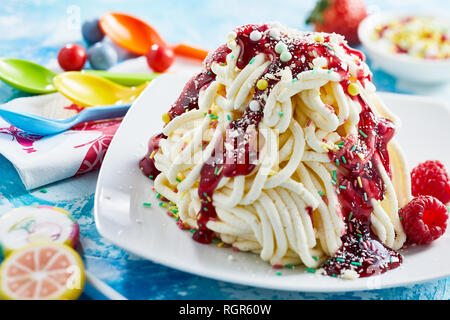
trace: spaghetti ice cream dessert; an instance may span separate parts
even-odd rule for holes
[[[217,238],[239,250],[253,252],[276,267],[303,263],[309,271],[347,278],[363,277],[382,273],[400,265],[402,258],[395,250],[400,249],[407,238],[398,211],[411,200],[411,186],[403,155],[393,136],[400,123],[377,96],[371,80],[372,76],[362,53],[349,47],[343,37],[336,34],[300,32],[275,23],[239,27],[229,34],[226,44],[211,52],[204,62],[203,70],[188,82],[179,97],[163,117],[165,124],[162,132],[150,139],[148,152],[139,164],[144,174],[154,180],[154,188],[171,214],[176,216],[178,226],[193,231],[193,240],[207,244]]]

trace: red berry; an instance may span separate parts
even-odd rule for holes
[[[167,70],[172,64],[174,60],[174,52],[170,48],[156,44],[153,44],[150,50],[146,56],[148,65],[156,72],[163,72]]]
[[[75,44],[67,44],[61,48],[58,54],[58,60],[59,64],[63,70],[68,71],[78,71],[82,69],[86,61],[87,57],[86,50],[79,45]]]
[[[436,160],[433,161],[429,160],[419,165],[411,171],[411,176],[412,192],[413,196],[428,195],[435,197],[445,204],[450,201],[450,181],[447,173],[442,163]]]
[[[313,23],[315,31],[332,33],[333,32],[344,35],[350,45],[354,45],[359,44],[359,40],[357,30],[360,22],[367,16],[367,12],[363,0],[319,0],[307,19],[306,24]]]
[[[399,213],[403,227],[408,238],[408,242],[414,244],[427,244],[437,239],[444,234],[447,226],[448,213],[445,205],[437,199],[431,196],[419,196],[410,201],[407,205],[402,208]]]

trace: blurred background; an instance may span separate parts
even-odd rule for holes
[[[209,49],[213,49],[224,42],[226,34],[237,26],[250,23],[277,21],[300,30],[312,30],[313,26],[305,24],[306,17],[316,4],[316,0],[286,0],[282,1],[250,0],[243,1],[235,0],[212,0],[208,1],[194,0],[185,1],[167,0],[163,1],[147,0],[133,0],[129,1],[113,0],[80,0],[76,1],[58,0],[2,0],[0,7],[0,56],[17,57],[48,65],[55,57],[62,45],[71,42],[84,44],[80,30],[82,24],[86,19],[97,18],[107,11],[120,11],[138,16],[154,27],[169,42],[174,43],[183,42]],[[364,0],[368,14],[386,11],[432,13],[444,13],[449,11],[448,0]],[[443,96],[443,92],[449,92],[447,84],[441,84],[438,88],[406,85],[380,70],[368,58],[368,62],[374,73],[374,82],[379,91],[391,91]],[[11,94],[20,94],[0,82],[0,102],[11,98]]]

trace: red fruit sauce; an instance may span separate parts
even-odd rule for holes
[[[362,107],[359,126],[361,132],[358,137],[350,136],[346,138],[342,148],[336,152],[330,151],[329,156],[332,161],[338,160],[343,172],[336,175],[337,183],[347,189],[336,187],[344,216],[347,222],[347,233],[342,236],[343,244],[334,257],[328,260],[323,266],[328,275],[339,275],[343,269],[349,269],[350,265],[362,276],[380,273],[398,266],[401,262],[401,256],[379,242],[370,230],[370,215],[372,208],[368,198],[383,199],[384,185],[375,163],[381,163],[390,175],[389,157],[386,146],[394,133],[393,123],[386,119],[377,119],[369,106],[358,96],[351,98],[359,100]],[[271,26],[265,25],[247,25],[235,30],[237,43],[241,50],[236,64],[239,70],[252,63],[255,56],[263,52],[271,62],[261,77],[268,81],[268,88],[262,91],[255,86],[253,100],[257,100],[260,106],[259,111],[252,111],[248,106],[241,117],[232,121],[226,131],[227,136],[248,136],[247,129],[252,124],[256,129],[262,118],[266,98],[280,78],[264,77],[268,74],[275,75],[286,67],[290,67],[293,78],[305,71],[312,70],[312,61],[317,56],[325,57],[328,61],[328,67],[341,75],[341,84],[345,92],[350,81],[348,66],[339,59],[328,44],[329,36],[324,37],[324,42],[309,42],[303,38],[288,39],[283,33],[280,39],[275,39],[264,33]],[[248,140],[241,138],[231,142],[234,148],[226,151],[223,145],[216,147],[214,153],[201,169],[198,193],[201,203],[201,209],[197,216],[198,230],[192,235],[195,240],[202,243],[210,243],[214,235],[213,231],[207,228],[207,222],[217,217],[213,201],[213,193],[223,176],[230,177],[250,174],[255,167],[250,158],[258,155],[256,150],[251,150]],[[226,55],[232,51],[224,44],[206,58],[203,71],[191,79],[185,86],[180,96],[172,106],[169,112],[171,119],[189,110],[198,109],[198,96],[200,91],[206,89],[215,78],[211,68],[211,63],[226,63]],[[150,176],[154,179],[159,173],[151,156],[158,148],[159,140],[167,137],[161,134],[150,139],[148,152],[139,164],[146,176]],[[275,51],[275,45],[281,40],[286,43],[293,58],[287,62],[283,62]],[[360,52],[350,48],[343,41],[340,46],[348,53],[363,61],[366,57]],[[257,41],[250,40],[250,33],[256,29],[264,35]],[[358,72],[357,80],[371,80],[370,75],[365,76],[362,67]],[[363,188],[358,187],[357,176],[361,178]],[[362,153],[364,160],[357,157],[355,152]]]

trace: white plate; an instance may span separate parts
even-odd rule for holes
[[[189,231],[181,231],[170,217],[159,207],[153,191],[151,180],[143,176],[137,163],[146,152],[147,142],[150,136],[161,131],[162,123],[161,116],[177,98],[188,77],[173,75],[164,75],[153,81],[133,105],[116,134],[109,148],[100,171],[95,198],[95,221],[100,234],[118,246],[140,256],[170,267],[195,274],[220,280],[254,286],[284,290],[329,292],[336,291],[363,290],[397,286],[426,281],[450,275],[450,241],[449,232],[429,246],[406,251],[403,265],[399,268],[378,276],[351,281],[316,275],[305,272],[302,266],[293,270],[281,269],[282,276],[275,275],[279,270],[274,270],[255,254],[238,252],[212,245],[204,245],[193,241]],[[403,121],[403,127],[398,134],[398,138],[406,151],[410,168],[419,162],[428,159],[440,159],[450,169],[450,151],[447,144],[450,139],[450,109],[443,104],[429,98],[391,94],[382,94],[383,99]],[[152,202],[152,208],[143,207],[143,202]]]

